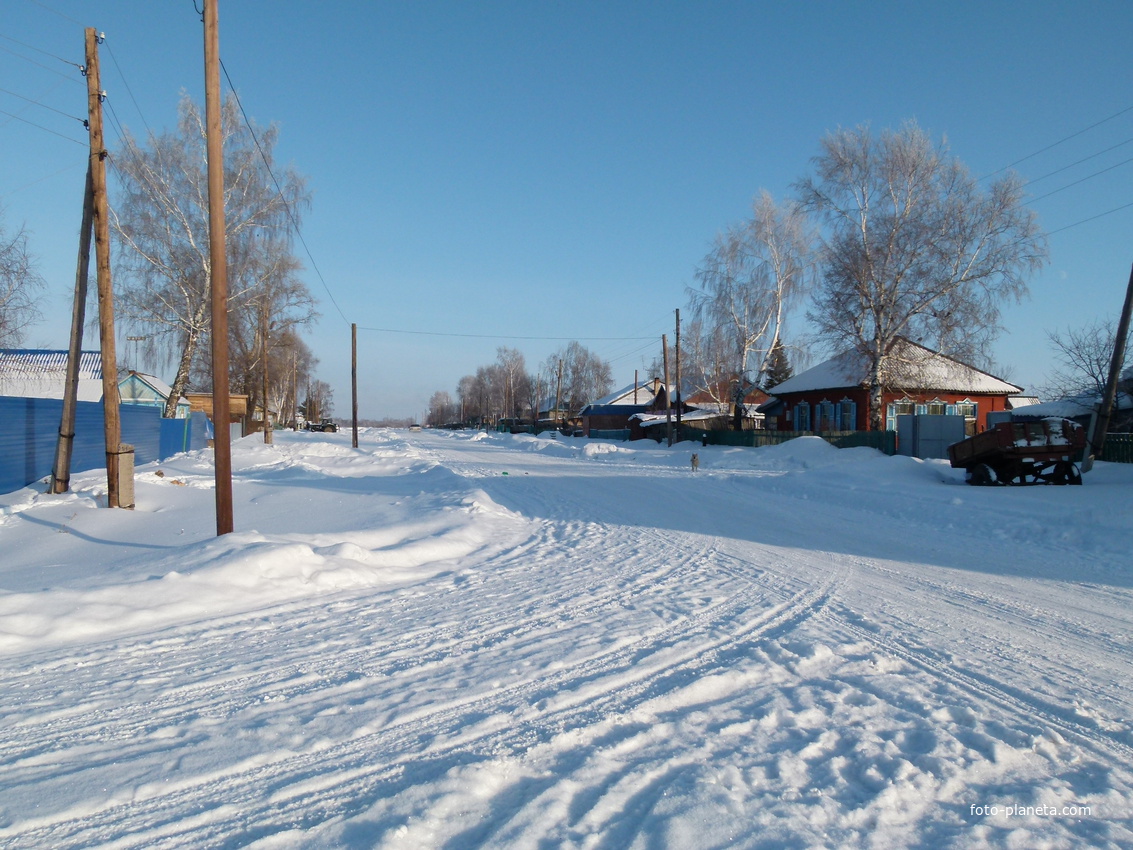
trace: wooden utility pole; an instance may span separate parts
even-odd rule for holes
[[[92,167],[89,161],[85,182],[82,221],[76,275],[72,322],[66,379],[61,420],[49,492],[57,495],[69,491],[70,466],[73,448],[78,385],[88,285],[93,218],[93,183]]]
[[[217,0],[204,0],[205,81],[209,223],[213,377],[213,405],[216,521],[217,537],[234,531],[232,495],[228,331],[228,299],[224,202],[223,140],[221,121],[218,20]]]
[[[675,365],[676,391],[676,424],[678,441],[680,438],[680,432],[682,415],[681,382],[680,331],[680,312],[678,307],[675,311],[676,324],[675,331],[675,357],[676,361]]]
[[[104,427],[108,485],[108,507],[119,507],[121,432],[110,257],[110,232],[106,184],[106,151],[104,143],[101,103],[103,94],[100,87],[98,37],[94,28],[86,28],[85,34],[91,181],[93,199],[92,218],[96,257],[96,268],[103,384]]]
[[[264,444],[273,444],[273,433],[268,404],[269,372],[268,354],[269,350],[269,328],[267,299],[264,304],[261,314],[262,368],[262,386],[261,391],[263,403]]]
[[[1131,315],[1133,311],[1133,269],[1131,271],[1124,303],[1116,334],[1113,353],[1101,406],[1092,438],[1092,451],[1093,457],[1100,460],[1103,451],[1116,394],[1116,390],[1125,355],[1126,340],[1129,331]]]
[[[672,447],[673,443],[672,406],[670,395],[669,374],[669,361],[667,347],[667,336],[662,334],[663,360],[663,365],[667,410],[666,408],[667,442],[668,446]]]
[[[561,413],[561,398],[563,363],[561,357],[558,361],[557,374],[556,405],[556,415],[558,419],[560,429],[563,425],[563,419]]]
[[[358,448],[358,404],[357,381],[357,324],[353,322],[351,326],[352,336],[351,383],[352,389],[352,426],[353,430],[352,439],[352,448]]]
[[[635,369],[634,384],[634,390],[633,403],[636,405],[638,402],[638,389],[639,379],[638,370]]]

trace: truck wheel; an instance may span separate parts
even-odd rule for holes
[[[998,483],[998,478],[994,470],[989,465],[981,463],[976,465],[970,469],[968,483],[974,486],[990,486]]]

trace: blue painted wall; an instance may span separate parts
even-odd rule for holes
[[[62,401],[57,399],[0,397],[0,493],[10,492],[50,476],[54,459],[62,411]],[[163,420],[157,408],[133,405],[120,405],[122,442],[135,446],[135,465],[161,460],[180,452],[205,447],[205,414],[196,411],[189,419]],[[102,402],[79,402],[76,407],[75,436],[71,468],[72,473],[106,467]]]

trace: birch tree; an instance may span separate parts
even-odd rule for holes
[[[144,146],[127,132],[112,160],[117,187],[110,215],[118,249],[115,282],[118,313],[125,327],[148,335],[157,351],[177,363],[167,416],[188,384],[195,359],[199,358],[210,328],[210,293],[211,265],[209,248],[206,131],[202,110],[186,94],[180,102],[178,131],[149,136]],[[290,239],[309,198],[304,179],[292,168],[276,169],[272,164],[272,152],[279,135],[276,126],[258,130],[246,124],[234,96],[228,96],[221,109],[225,170],[224,195],[230,304],[238,306],[277,275],[280,266],[297,266],[290,254]]]
[[[9,236],[0,218],[0,348],[15,347],[22,343],[27,327],[39,319],[38,299],[45,282],[35,269],[33,259],[28,248],[27,232],[21,227]]]
[[[770,354],[781,341],[786,314],[809,285],[811,274],[811,238],[805,213],[795,204],[778,205],[769,193],[762,191],[754,202],[752,218],[720,235],[696,274],[700,289],[689,289],[693,313],[710,333],[721,333],[730,341],[733,391],[737,428],[742,414],[743,398],[747,387],[761,383],[770,363]],[[753,358],[757,374],[754,379],[750,375]]]
[[[867,365],[870,427],[880,430],[884,423],[883,394],[887,387],[915,382],[915,364],[900,362],[905,338],[967,363],[988,363],[987,347],[999,330],[1001,303],[1027,294],[1026,278],[1045,261],[1045,242],[1032,211],[1023,206],[1023,182],[1011,172],[982,187],[942,143],[937,145],[912,121],[896,131],[887,130],[875,137],[866,126],[835,131],[822,140],[820,154],[813,159],[816,174],[798,183],[803,203],[822,228],[822,273],[809,317],[834,349],[856,351]]]

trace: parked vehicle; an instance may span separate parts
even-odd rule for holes
[[[1075,462],[1086,445],[1085,430],[1078,424],[1068,419],[1048,418],[1035,421],[998,423],[992,428],[951,445],[948,449],[951,466],[967,470],[967,483],[974,485],[1010,484],[1015,485],[1037,484],[1080,485],[1083,479]]]
[[[336,423],[329,419],[323,419],[319,422],[308,422],[306,426],[306,430],[317,432],[328,432],[332,433],[337,432],[338,428]]]

